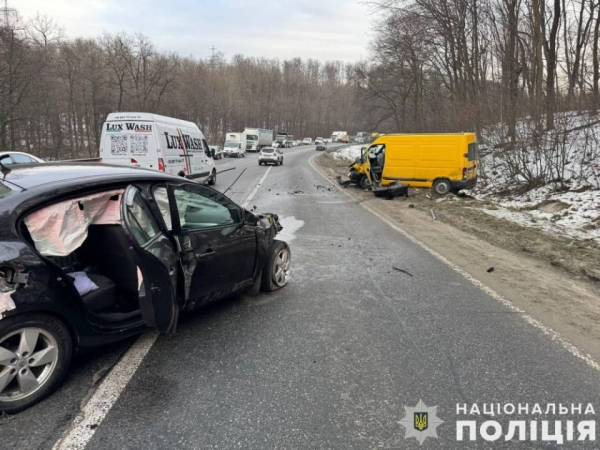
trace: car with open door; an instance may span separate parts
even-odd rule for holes
[[[1,165],[0,186],[0,412],[14,413],[34,404],[56,388],[65,374],[74,353],[87,347],[108,344],[139,333],[149,326],[163,333],[174,332],[179,314],[228,296],[246,291],[256,294],[261,290],[269,292],[285,286],[289,277],[291,254],[287,244],[274,238],[281,228],[276,214],[256,214],[244,209],[216,190],[176,176],[139,168],[91,163],[49,163],[8,167]]]

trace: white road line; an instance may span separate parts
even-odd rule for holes
[[[600,371],[600,364],[592,358],[590,354],[585,354],[558,333],[540,322],[486,285],[440,254],[399,227],[389,219],[374,210],[361,201],[360,206],[370,212],[392,228],[414,243],[451,268],[487,294],[520,316],[525,322],[533,326],[549,337],[553,341],[557,342],[565,349],[574,356],[580,359],[593,369]],[[336,183],[331,180],[316,167],[312,159],[319,155],[315,155],[309,159],[309,163],[316,172],[339,190],[349,197],[354,199],[354,197]]]
[[[256,194],[265,180],[273,166],[269,166],[269,167],[263,176],[255,187],[244,201],[242,205],[245,209],[249,203],[253,198]]]
[[[160,334],[155,331],[149,331],[142,334],[111,371],[73,422],[70,428],[66,431],[58,442],[53,446],[53,450],[83,450],[91,439],[100,424],[116,402]]]

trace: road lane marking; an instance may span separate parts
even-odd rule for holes
[[[590,354],[585,354],[558,333],[545,325],[477,279],[439,253],[429,247],[396,225],[393,221],[381,214],[362,202],[358,202],[359,205],[374,215],[409,240],[417,245],[461,275],[477,287],[512,311],[518,314],[522,320],[536,328],[549,337],[553,341],[557,342],[565,349],[574,356],[580,359],[593,369],[600,371],[600,364],[592,358]],[[357,200],[348,192],[330,179],[317,168],[313,160],[319,155],[314,155],[309,160],[309,164],[317,173],[340,191],[352,199]]]
[[[256,194],[265,180],[273,166],[269,166],[269,167],[263,176],[255,187],[244,201],[242,204],[242,207],[247,208],[247,206]]]
[[[104,419],[118,399],[160,334],[155,331],[148,331],[141,335],[107,376],[75,419],[70,427],[65,432],[59,441],[53,446],[53,450],[83,450],[87,445]]]

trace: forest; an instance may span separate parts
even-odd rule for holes
[[[557,116],[566,111],[595,113],[600,103],[599,82],[600,3],[596,0],[377,0],[370,3],[372,13],[369,18],[373,32],[368,59],[349,64],[336,61],[284,60],[238,55],[226,59],[221,53],[202,59],[158,51],[151,38],[140,34],[104,34],[94,39],[66,36],[53,17],[38,16],[24,21],[16,10],[6,10],[0,17],[0,150],[23,150],[52,160],[97,156],[101,125],[109,111],[146,111],[193,121],[202,129],[211,144],[221,143],[224,133],[250,126],[288,132],[298,137],[329,136],[333,130],[392,132],[482,131],[489,126],[503,124],[507,149],[519,145],[519,120],[526,117],[530,136],[539,136],[560,126]]]

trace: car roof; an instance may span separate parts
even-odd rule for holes
[[[63,163],[12,165],[9,172],[0,175],[0,184],[10,189],[13,193],[0,199],[0,231],[8,229],[8,222],[22,215],[24,212],[43,204],[76,195],[81,192],[98,189],[102,190],[137,182],[148,182],[173,181],[177,183],[194,183],[183,178],[147,169],[98,163]]]
[[[89,180],[89,184],[96,184],[92,181],[101,178],[126,178],[138,179],[142,178],[155,179],[165,179],[178,178],[160,172],[139,168],[98,163],[62,163],[58,162],[35,165],[11,165],[9,173],[4,177],[4,181],[28,190],[45,186],[54,186],[58,183],[76,182],[83,185],[88,184],[85,180]]]

